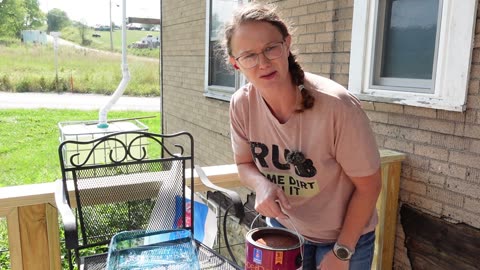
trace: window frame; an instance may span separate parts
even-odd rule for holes
[[[235,86],[231,87],[219,85],[209,85],[210,75],[210,37],[210,29],[212,10],[212,2],[217,0],[206,0],[206,20],[205,57],[204,95],[204,96],[225,101],[230,101],[231,97],[235,91],[246,83],[246,80],[242,73],[234,69],[235,82]]]
[[[477,0],[440,0],[439,7],[440,14],[439,27],[437,34],[438,48],[434,57],[433,78],[431,82],[432,92],[423,91],[415,86],[415,79],[405,79],[406,87],[374,85],[375,60],[374,53],[378,35],[377,23],[379,2],[385,0],[355,0],[352,24],[352,34],[350,60],[348,89],[356,95],[361,100],[382,102],[455,111],[464,111],[466,107],[466,99],[467,95],[476,18]]]

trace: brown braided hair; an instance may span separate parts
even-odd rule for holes
[[[229,57],[232,56],[231,44],[231,40],[239,25],[250,22],[266,22],[271,24],[277,28],[282,35],[283,39],[290,36],[289,25],[278,15],[274,6],[256,3],[250,3],[242,6],[236,10],[231,21],[224,25],[224,34],[222,46],[227,62]],[[302,68],[296,59],[296,57],[290,50],[288,58],[289,70],[291,77],[292,83],[297,86],[302,86],[301,95],[302,93],[302,107],[297,109],[297,112],[301,112],[305,110],[313,107],[315,98],[309,93],[311,92],[303,87],[305,75]]]

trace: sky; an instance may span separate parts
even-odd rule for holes
[[[109,25],[109,10],[110,0],[39,0],[41,10],[46,13],[53,8],[57,8],[66,12],[69,18],[72,20],[84,22],[91,26],[98,24],[105,25]],[[127,17],[160,18],[160,0],[126,0],[127,13]],[[121,23],[122,7],[121,9],[122,0],[112,0],[112,21],[119,26]]]

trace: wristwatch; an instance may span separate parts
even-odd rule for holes
[[[346,247],[337,243],[335,243],[333,250],[333,252],[338,259],[345,261],[350,260],[353,254],[354,254],[354,249],[353,251]]]

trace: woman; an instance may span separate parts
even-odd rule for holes
[[[249,83],[234,94],[230,104],[231,134],[235,160],[242,183],[256,193],[255,209],[267,218],[271,226],[283,226],[301,233],[306,238],[303,269],[341,270],[345,269],[370,269],[373,256],[374,240],[374,230],[377,220],[375,205],[381,186],[379,153],[368,120],[360,105],[359,101],[340,85],[327,78],[304,72],[291,51],[291,37],[288,26],[276,13],[273,7],[259,4],[248,4],[237,10],[231,22],[224,28],[224,47],[229,63],[244,74]]]

